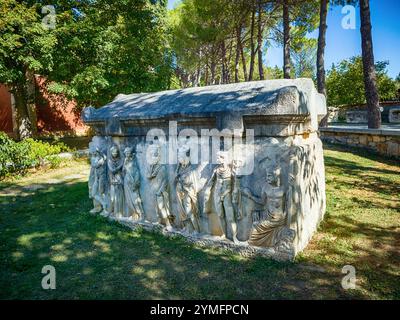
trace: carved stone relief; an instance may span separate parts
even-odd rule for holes
[[[93,209],[89,212],[94,213],[98,213],[106,208],[106,197],[108,184],[107,177],[107,163],[106,156],[101,152],[99,148],[95,148],[97,149],[91,154],[91,168],[89,178],[89,196],[93,201]]]
[[[184,232],[192,233],[195,232],[201,232],[201,226],[199,214],[200,214],[198,206],[198,182],[196,170],[190,162],[190,149],[184,148],[185,147],[179,149],[178,154],[178,162],[175,179],[177,199],[180,215],[180,219]]]
[[[92,213],[101,213],[117,220],[145,226],[155,226],[171,234],[181,234],[188,238],[227,244],[239,248],[266,248],[268,252],[292,257],[306,246],[325,211],[325,180],[322,144],[318,136],[318,119],[326,113],[325,99],[315,91],[312,81],[295,80],[292,81],[238,84],[242,91],[228,87],[218,90],[218,86],[204,89],[206,93],[201,94],[191,90],[179,92],[155,93],[153,98],[143,99],[141,95],[126,96],[103,108],[84,113],[84,119],[98,129],[91,146],[91,170],[89,180],[89,195],[93,202]],[[232,143],[223,143],[216,153],[211,152],[214,143],[209,136],[200,136],[203,129],[209,133],[213,130],[217,132],[238,130],[238,140],[232,139]],[[178,135],[186,129],[180,140],[172,142],[172,133],[164,127],[170,119],[178,120],[174,127]],[[202,143],[198,160],[190,146],[196,134],[201,137],[195,143]],[[160,139],[152,133],[150,140],[146,134],[154,128],[166,134]],[[166,154],[172,145],[175,159],[172,163]],[[247,130],[253,130],[254,135],[251,143],[247,144]],[[230,103],[223,102],[226,96],[236,96]],[[208,151],[211,155],[208,162],[202,160]],[[243,152],[236,152],[238,145],[243,147]],[[217,139],[215,145],[221,142]]]
[[[131,217],[135,220],[145,220],[144,211],[142,205],[142,201],[140,195],[140,175],[133,147],[126,147],[124,151],[125,158],[124,163],[123,171],[124,179],[124,184],[125,205],[126,203],[125,212],[125,217]]]
[[[163,164],[161,164],[161,147],[156,144],[150,144],[148,148],[147,152],[149,160],[149,164],[147,170],[147,178],[151,184],[155,187],[155,204],[157,215],[158,213],[159,223],[169,228],[172,228],[172,223],[174,220],[174,216],[170,213],[169,192],[169,187],[166,166]]]

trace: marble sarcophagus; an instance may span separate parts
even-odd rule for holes
[[[99,109],[85,108],[82,114],[83,121],[96,132],[89,147],[91,158],[91,171],[89,181],[89,195],[93,200],[94,207],[91,212],[98,213],[133,227],[157,228],[165,234],[181,234],[191,241],[205,245],[220,246],[246,254],[260,254],[283,260],[292,258],[306,246],[325,213],[325,180],[322,144],[318,135],[318,122],[326,113],[326,99],[316,91],[313,82],[308,79],[251,82],[117,96],[115,100]]]

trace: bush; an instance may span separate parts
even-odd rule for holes
[[[24,174],[27,169],[42,166],[47,162],[52,167],[57,167],[62,160],[56,155],[62,152],[70,150],[69,148],[62,143],[52,144],[36,140],[30,138],[19,142],[16,142],[9,137],[4,132],[0,132],[0,180],[12,174]]]

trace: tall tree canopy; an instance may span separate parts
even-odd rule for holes
[[[49,79],[49,88],[50,92],[66,94],[70,98],[74,98],[80,106],[91,104],[97,106],[109,101],[119,93],[127,93],[143,91],[154,91],[168,88],[170,84],[171,68],[171,55],[168,46],[166,19],[166,0],[87,0],[53,1],[56,16],[55,27],[50,29],[43,25],[42,3],[33,1],[0,0],[0,10],[2,18],[0,22],[0,82],[8,85],[15,97],[17,109],[20,134],[22,138],[31,134],[28,105],[30,97],[29,89],[33,74],[41,74]]]
[[[267,70],[263,61],[268,54],[268,47],[273,43],[284,44],[287,39],[284,36],[284,26],[283,17],[281,13],[283,2],[276,0],[221,0],[217,1],[209,0],[183,0],[181,4],[170,13],[171,29],[171,46],[175,55],[175,73],[178,85],[185,87],[196,85],[205,85],[263,79],[271,75],[271,70]],[[301,60],[304,69],[304,57],[300,53],[305,49],[312,51],[311,42],[306,39],[307,34],[316,28],[318,24],[318,1],[312,1],[296,1],[287,1],[290,28],[289,32],[290,42],[285,48],[291,52],[289,56],[290,66],[294,65],[295,60]],[[315,67],[306,67],[307,71],[291,67],[290,75],[292,77],[298,74],[307,75],[314,72]]]

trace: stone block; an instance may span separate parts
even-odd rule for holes
[[[387,145],[387,153],[389,156],[393,156],[397,157],[400,156],[400,152],[399,147],[400,149],[400,144],[399,144],[395,142],[390,141]]]
[[[400,106],[395,106],[397,107],[392,107],[389,109],[389,113],[388,120],[389,118],[389,123],[400,123]]]
[[[349,123],[368,123],[367,112],[368,111],[352,110],[346,112],[346,122]]]
[[[361,135],[357,136],[359,137],[359,143],[362,145],[367,145],[368,141],[368,139],[366,135]]]
[[[377,149],[380,154],[386,154],[387,148],[387,144],[383,142],[377,144]]]
[[[200,241],[227,241],[231,247],[241,246],[255,252],[252,248],[264,248],[275,258],[293,259],[296,253],[304,249],[324,215],[326,205],[324,164],[322,144],[318,136],[318,120],[327,113],[324,95],[318,94],[311,79],[259,81],[157,92],[126,95],[118,95],[115,100],[99,109],[85,108],[82,114],[83,121],[94,128],[97,133],[90,144],[92,169],[89,181],[89,193],[94,205],[92,212],[109,216],[118,221],[132,220],[160,226],[166,230],[175,230],[189,239],[195,237]],[[345,136],[335,138],[346,140]]]

